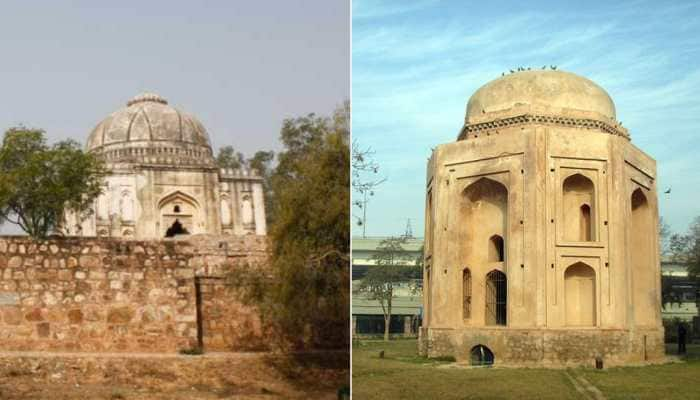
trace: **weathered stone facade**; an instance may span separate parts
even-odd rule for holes
[[[91,215],[84,217],[69,212],[62,227],[63,233],[75,236],[146,238],[152,239],[181,234],[266,235],[266,227],[262,178],[253,170],[219,169],[215,162],[208,134],[202,123],[194,116],[170,106],[164,98],[152,93],[145,93],[130,100],[125,108],[119,109],[100,122],[88,137],[86,149],[105,161],[108,173],[104,180],[103,193],[95,200]]]
[[[207,350],[264,350],[266,331],[255,308],[241,304],[222,278],[227,272],[237,268],[260,268],[267,256],[267,238],[263,236],[222,236],[196,235],[176,240],[144,241],[103,238],[69,238],[36,242],[24,237],[0,237],[0,342],[4,350],[116,351],[173,352],[198,346],[198,332]]]
[[[499,78],[481,87],[469,100],[464,125],[456,142],[437,146],[428,163],[424,287],[424,325],[421,331],[421,352],[430,355],[452,355],[465,361],[480,344],[491,350],[497,364],[592,364],[600,356],[609,364],[653,360],[663,357],[663,333],[660,316],[660,276],[657,235],[658,216],[655,160],[631,144],[629,132],[616,121],[615,106],[607,93],[593,82],[570,73],[558,71],[523,71]]]

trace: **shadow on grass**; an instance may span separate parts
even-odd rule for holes
[[[280,374],[292,385],[298,389],[305,391],[312,390],[338,390],[349,386],[350,354],[346,351],[320,351],[316,352],[302,352],[286,354],[282,353],[269,355],[264,358],[264,362]]]

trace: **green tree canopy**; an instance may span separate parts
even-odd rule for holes
[[[101,192],[101,185],[104,169],[102,162],[90,154],[83,152],[77,142],[69,140],[59,142],[51,146],[47,145],[43,130],[19,127],[6,130],[0,152],[0,222],[8,221],[19,225],[26,233],[35,238],[44,238],[61,226],[66,209],[77,214],[80,218],[84,218],[92,212],[90,207],[93,201]]]
[[[245,159],[244,155],[240,152],[236,152],[233,146],[228,145],[220,148],[216,157],[216,162],[219,167],[222,168],[239,169],[245,166]]]
[[[322,347],[346,348],[349,344],[350,228],[350,198],[349,103],[329,117],[319,117],[313,114],[284,121],[280,136],[284,149],[278,155],[278,164],[269,177],[272,203],[269,211],[276,216],[269,228],[271,250],[269,275],[262,277],[241,271],[234,272],[230,277],[236,288],[249,287],[248,295],[263,305],[263,314],[295,348]],[[269,157],[261,156],[263,163]]]

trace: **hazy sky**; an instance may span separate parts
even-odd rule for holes
[[[354,0],[353,5],[353,136],[362,146],[372,146],[387,182],[378,189],[368,209],[367,235],[394,235],[403,233],[407,218],[411,218],[414,234],[423,237],[425,167],[431,148],[439,144],[454,141],[462,125],[467,101],[476,89],[511,69],[549,65],[590,78],[608,91],[616,105],[618,118],[630,131],[633,143],[657,160],[660,213],[675,231],[684,231],[692,218],[700,215],[700,155],[700,2],[582,2],[577,6],[567,2],[479,2],[477,7],[462,1],[428,1],[387,2]],[[670,196],[662,193],[668,187],[673,188]]]
[[[279,149],[278,136],[283,119],[312,112],[328,114],[350,96],[350,0],[260,1],[123,1],[3,1],[0,16],[0,129],[20,124],[46,129],[50,141],[71,137],[83,143],[95,125],[141,91],[154,91],[167,99],[170,104],[197,115],[209,132],[214,148],[229,144],[248,154],[263,149]]]

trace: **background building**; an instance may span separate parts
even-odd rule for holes
[[[109,173],[104,182],[104,192],[95,201],[93,215],[86,220],[78,221],[75,215],[68,215],[64,229],[70,235],[112,237],[157,238],[179,234],[225,234],[242,235],[247,234],[266,235],[266,229],[262,179],[255,171],[219,169],[215,163],[208,133],[200,121],[194,116],[170,106],[164,98],[152,93],[145,93],[130,100],[125,107],[113,113],[98,124],[89,136],[86,149],[105,160]]]
[[[353,335],[380,335],[384,333],[384,316],[380,303],[375,300],[368,299],[366,295],[357,290],[360,281],[371,267],[377,264],[374,257],[381,242],[389,237],[352,237],[352,323]],[[397,335],[416,335],[419,321],[422,314],[422,291],[419,286],[418,291],[413,290],[414,285],[407,282],[396,287],[392,307],[392,315],[390,325],[390,333]],[[415,265],[415,260],[420,256],[423,243],[423,238],[407,238],[403,247],[406,251],[408,265]]]
[[[662,317],[665,329],[665,337],[666,341],[673,341],[677,340],[677,335],[678,323],[684,323],[689,329],[688,335],[692,338],[700,337],[700,316],[698,313],[698,295],[700,292],[700,287],[697,280],[690,278],[687,271],[687,265],[683,263],[677,262],[668,257],[663,257],[661,261],[662,280],[665,302],[662,308]]]

